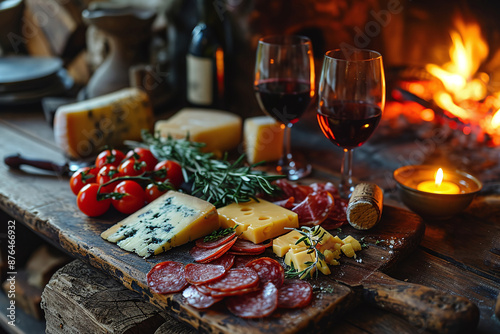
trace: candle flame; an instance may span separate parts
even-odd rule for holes
[[[435,178],[435,183],[438,188],[441,184],[442,183],[444,174],[442,168],[439,168],[436,173]]]

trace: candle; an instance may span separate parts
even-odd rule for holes
[[[443,181],[444,175],[442,168],[439,168],[436,173],[435,180],[424,181],[418,184],[417,189],[421,191],[439,194],[459,194],[460,190],[459,186],[455,183],[448,181]]]

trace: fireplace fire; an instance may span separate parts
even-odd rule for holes
[[[418,79],[403,75],[392,95],[398,102],[394,102],[388,105],[387,114],[391,117],[397,117],[402,113],[412,122],[434,122],[442,126],[448,126],[452,131],[461,131],[462,142],[493,146],[500,146],[500,88],[495,86],[491,79],[491,75],[500,65],[500,53],[490,48],[477,21],[465,21],[462,16],[458,14],[453,18],[453,27],[450,31],[450,45],[447,46],[450,60],[443,64],[428,63],[417,76]]]

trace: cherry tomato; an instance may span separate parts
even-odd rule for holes
[[[148,171],[152,171],[154,170],[154,166],[158,163],[158,161],[154,156],[149,149],[139,147],[132,150],[128,152],[125,158],[126,159],[134,158],[137,160],[144,162],[146,165],[146,170]]]
[[[98,200],[97,198],[99,186],[97,183],[91,183],[86,185],[82,188],[78,194],[77,199],[77,205],[81,212],[90,217],[94,217],[99,216],[105,213],[109,208],[111,204],[111,199]]]
[[[156,184],[152,183],[151,183],[147,185],[145,192],[145,197],[147,202],[150,203],[159,197],[167,192],[169,190],[160,190],[158,186]]]
[[[138,210],[144,206],[146,201],[145,198],[145,193],[141,186],[137,182],[129,180],[121,181],[115,188],[114,191],[116,193],[125,194],[122,198],[118,199],[112,199],[112,204],[118,211],[126,214],[130,214]]]
[[[166,176],[161,178],[154,178],[158,181],[164,181],[168,179],[171,184],[176,188],[179,188],[182,183],[183,183],[184,179],[182,172],[182,168],[180,164],[174,161],[166,160],[167,161],[162,161],[157,164],[156,165],[154,170],[157,171],[164,169],[166,170]]]
[[[73,173],[70,179],[70,187],[72,191],[75,195],[78,195],[79,191],[86,185],[90,183],[96,183],[96,177],[98,169],[93,167],[84,167],[79,169]]]
[[[120,176],[120,174],[117,168],[117,167],[110,165],[105,165],[100,169],[97,175],[96,182],[100,185],[107,183],[107,182]],[[110,184],[101,188],[101,193],[108,193],[113,192],[115,186],[117,185],[118,181]]]
[[[121,176],[137,176],[143,174],[146,170],[146,165],[142,162],[138,160],[136,160],[132,158],[133,159],[128,159],[123,162],[119,167],[118,170]]]
[[[113,149],[111,150],[106,150],[101,152],[97,157],[95,162],[95,166],[99,169],[106,165],[110,165],[113,166],[118,167],[122,161],[125,157],[124,153],[118,150]]]

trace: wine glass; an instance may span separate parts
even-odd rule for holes
[[[278,163],[277,170],[280,174],[286,175],[289,180],[296,180],[305,176],[311,172],[310,165],[294,159],[291,152],[290,133],[293,126],[307,109],[315,93],[314,66],[312,43],[307,37],[299,36],[270,36],[259,39],[256,55],[254,86],[255,95],[262,110],[279,122],[284,130],[283,151],[282,157]]]
[[[381,54],[372,50],[348,49],[344,50],[331,50],[325,53],[319,85],[317,119],[320,127],[324,135],[344,150],[341,171],[341,178],[339,186],[339,193],[342,198],[348,199],[353,192],[352,175],[352,150],[367,141],[379,123],[385,103],[385,79],[382,58]]]

